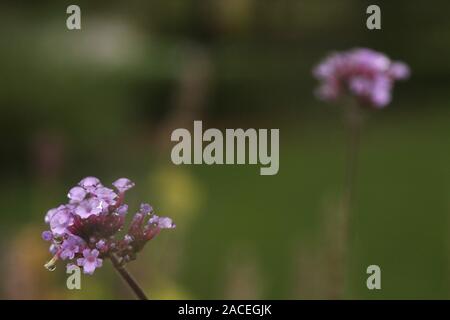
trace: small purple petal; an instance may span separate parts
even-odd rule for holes
[[[102,267],[103,263],[103,260],[101,259],[97,259],[96,262],[96,267],[98,268]]]
[[[124,204],[122,205],[117,209],[117,213],[121,216],[125,216],[127,214],[128,210],[128,205]]]
[[[93,194],[99,199],[103,200],[109,205],[113,205],[115,204],[115,200],[113,199],[117,198],[117,194],[111,189],[104,187],[100,187],[93,191]]]
[[[83,179],[79,182],[79,185],[84,188],[96,187],[100,185],[101,185],[100,181],[98,178],[94,177],[87,177]]]
[[[153,210],[152,206],[146,203],[142,203],[144,204],[141,204],[140,208],[140,212],[144,214],[148,214],[153,211]]]
[[[161,217],[158,222],[158,227],[162,229],[171,229],[176,227],[171,218],[165,217]]]
[[[91,256],[95,257],[96,259],[98,257],[99,253],[100,252],[96,249],[93,249],[91,252]]]
[[[103,251],[107,248],[105,240],[102,239],[100,240],[96,243],[96,248],[101,251]]]
[[[156,215],[154,215],[149,219],[148,224],[152,224],[162,229],[171,229],[176,227],[176,225],[174,224],[172,219],[167,217],[160,217]]]
[[[390,75],[396,80],[407,79],[410,75],[410,69],[405,63],[401,62],[394,62],[391,66],[389,72]]]
[[[43,240],[47,241],[51,241],[53,239],[53,235],[51,231],[43,231],[41,235]]]
[[[73,219],[70,211],[67,207],[63,206],[63,207],[58,209],[58,210],[52,217],[50,221],[50,228],[54,235],[62,235],[66,233],[67,233],[67,227],[69,226],[73,223]]]
[[[80,252],[80,248],[85,245],[85,243],[83,239],[79,237],[74,235],[70,235],[67,239],[64,240],[61,246],[61,251],[60,256],[62,260],[69,259],[73,259],[75,255],[75,254]]]
[[[96,198],[91,198],[81,202],[76,208],[74,213],[84,219],[89,217],[92,215],[99,215],[103,210],[106,203],[104,203],[98,199]]]
[[[97,258],[99,254],[99,252],[96,248],[91,251],[89,249],[85,249],[84,251],[83,249],[83,254],[84,258],[81,258],[77,260],[78,265],[83,267],[83,272],[86,274],[93,274],[93,273],[97,267],[101,267],[102,265],[102,259]]]
[[[96,267],[96,261],[92,262],[85,262],[83,265],[83,272],[86,274],[90,274],[91,276],[94,272]]]
[[[58,210],[61,210],[59,209],[65,206],[59,206],[61,207],[51,209],[48,211],[45,217],[45,223],[50,223],[51,218],[53,217],[56,212],[58,212]]]
[[[79,266],[83,266],[84,264],[85,258],[78,258],[77,261],[77,265]]]
[[[130,180],[126,178],[120,178],[113,183],[113,186],[117,188],[117,189],[120,193],[124,193],[125,192],[131,188],[134,187],[135,184]]]
[[[84,188],[78,186],[71,189],[68,194],[68,198],[74,202],[81,202],[86,196],[86,192]]]
[[[149,224],[157,224],[159,220],[159,216],[155,215],[152,215],[148,221]]]

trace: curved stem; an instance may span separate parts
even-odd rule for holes
[[[125,266],[121,265],[119,261],[119,260],[115,254],[111,254],[110,257],[111,261],[113,265],[117,271],[129,286],[136,295],[138,299],[143,300],[148,300],[148,298],[142,289],[138,284],[132,275],[126,270]]]

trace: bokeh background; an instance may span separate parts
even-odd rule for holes
[[[139,201],[150,201],[160,214],[174,217],[178,227],[155,238],[129,267],[153,299],[251,298],[302,299],[333,297],[334,245],[339,233],[336,222],[336,210],[343,180],[345,134],[340,107],[317,101],[312,93],[316,84],[310,73],[313,66],[331,51],[363,46],[386,52],[390,57],[408,62],[413,72],[410,80],[396,85],[393,103],[383,111],[372,113],[364,128],[351,233],[345,298],[367,299],[450,298],[450,239],[448,234],[450,209],[450,41],[449,1],[276,0],[264,0],[76,1],[82,12],[82,31],[66,30],[66,8],[74,1],[4,1],[0,6],[0,148],[0,297],[8,299],[127,299],[133,297],[108,263],[92,277],[82,277],[82,291],[67,290],[65,269],[61,263],[53,273],[42,266],[49,259],[48,246],[39,236],[46,227],[43,221],[46,211],[65,201],[68,189],[86,175],[98,176],[107,185],[122,175],[137,182],[127,199],[132,209],[137,209]],[[277,176],[259,176],[259,166],[174,166],[170,160],[170,133],[178,127],[192,128],[192,121],[202,119],[205,127],[228,128],[280,128],[280,170]],[[379,4],[382,9],[382,31],[368,31],[365,26],[367,4]],[[366,267],[374,263],[382,268],[382,291],[369,291],[366,287]]]

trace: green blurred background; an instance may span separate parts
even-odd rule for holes
[[[364,129],[357,184],[356,205],[353,213],[345,298],[367,299],[392,298],[450,298],[450,240],[448,236],[450,207],[450,107],[450,25],[448,1],[283,0],[271,1],[253,0],[81,1],[2,1],[0,8],[0,105],[1,160],[0,201],[0,297],[10,299],[100,299],[133,298],[108,263],[92,277],[82,276],[82,291],[70,291],[65,286],[66,273],[62,264],[51,274],[42,266],[50,257],[47,245],[39,236],[46,227],[43,221],[46,211],[65,201],[68,189],[86,175],[98,176],[106,185],[123,175],[137,182],[127,198],[131,208],[137,210],[139,201],[151,202],[159,214],[173,216],[178,229],[165,232],[149,243],[140,258],[128,266],[153,299],[175,298],[200,299],[224,298],[323,299],[333,297],[333,246],[339,233],[336,223],[336,210],[343,180],[345,132],[339,107],[317,101],[312,93],[316,85],[310,70],[329,52],[364,45],[409,63],[413,78],[396,86],[393,103],[385,110],[372,113]],[[193,120],[202,119],[205,127],[230,128],[280,128],[280,172],[274,176],[259,176],[259,166],[174,166],[170,160],[170,133],[181,126],[191,129]],[[382,31],[368,31],[365,26],[367,4],[380,4],[382,11]],[[366,267],[374,263],[382,268],[382,291],[369,291],[366,287]],[[66,30],[66,7],[78,3],[82,12],[82,31]]]

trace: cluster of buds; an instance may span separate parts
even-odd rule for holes
[[[123,265],[135,259],[138,252],[163,229],[176,228],[170,217],[160,217],[154,214],[153,209],[149,204],[141,204],[140,209],[133,217],[128,231],[123,237],[119,235],[123,229],[128,208],[124,201],[125,192],[134,186],[133,182],[125,178],[119,179],[113,183],[116,191],[102,185],[99,179],[92,177],[87,177],[80,181],[78,185],[69,190],[68,194],[69,202],[47,212],[45,221],[51,229],[42,233],[42,238],[51,243],[50,248],[53,258],[44,265],[48,270],[54,270],[58,260],[64,260],[68,262],[67,266],[74,264],[82,268],[84,273],[93,274],[96,268],[101,267],[104,259],[113,257]]]
[[[365,48],[358,48],[344,52],[337,52],[330,55],[314,69],[313,74],[321,83],[317,91],[318,98],[328,101],[334,101],[346,94],[354,96],[361,105],[367,105],[377,108],[382,108],[389,104],[391,100],[391,91],[396,80],[402,80],[408,78],[410,71],[408,66],[402,62],[390,60],[387,56],[382,53]]]

